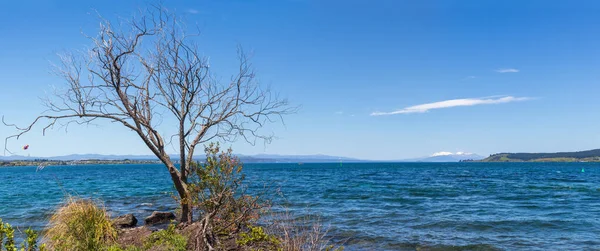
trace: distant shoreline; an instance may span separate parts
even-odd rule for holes
[[[162,162],[155,160],[67,160],[63,161],[51,160],[46,161],[26,160],[12,160],[10,161],[0,161],[0,168],[5,167],[45,166],[66,166],[89,165],[114,165],[157,164],[162,164]],[[441,163],[587,163],[599,163],[600,159],[593,159],[588,161],[564,159],[555,159],[533,160],[528,161],[509,159],[511,160],[465,160],[450,162],[436,162],[414,161],[354,161],[345,162],[342,164],[371,163],[407,163],[424,164],[428,163],[432,164]],[[321,162],[275,162],[245,162],[245,164],[297,164],[300,166],[306,164],[337,164],[338,162],[325,161]]]
[[[554,159],[546,159],[526,160],[528,161],[522,160],[513,159],[503,160],[485,160],[487,159],[479,160],[463,160],[459,162],[464,163],[599,163],[600,161],[600,160],[596,159],[587,160],[569,159],[565,159],[558,158]]]
[[[39,165],[48,166],[57,166],[80,165],[105,165],[112,164],[160,164],[161,162],[157,160],[127,160],[129,159],[121,160],[97,160],[91,159],[89,160],[68,160],[64,161],[52,160],[18,160],[4,161],[0,161],[0,167],[25,166],[41,166]]]
[[[132,160],[128,159],[120,160],[111,160],[89,159],[87,160],[3,160],[5,161],[0,160],[0,167],[36,166],[62,166],[85,165],[107,165],[130,164],[164,164],[158,160]],[[325,160],[319,161],[291,161],[269,160],[264,160],[260,161],[241,161],[246,164],[296,164],[300,165],[307,164],[320,163],[337,164],[337,161],[329,161]],[[370,161],[347,161],[342,164],[353,163],[405,163],[403,162]],[[415,162],[405,162],[408,163],[417,163]],[[174,163],[178,165],[178,162]]]

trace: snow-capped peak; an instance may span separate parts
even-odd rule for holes
[[[431,157],[442,156],[460,155],[458,156],[466,155],[472,155],[472,153],[464,152],[455,152],[457,153],[442,151],[441,152],[437,152],[432,154]]]
[[[440,151],[442,152],[437,152],[432,154],[431,157],[439,156],[443,156],[454,155],[452,154],[454,153],[450,152]]]

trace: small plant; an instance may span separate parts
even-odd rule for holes
[[[38,249],[38,233],[34,230],[30,228],[29,228],[25,230],[26,238],[25,242],[21,245],[21,250],[24,251],[37,251]],[[45,244],[42,244],[39,248],[40,251],[42,251],[46,250]]]
[[[2,229],[6,237],[6,240],[4,244],[4,247],[6,251],[15,251],[17,250],[16,247],[14,240],[14,229],[9,223],[5,223]]]
[[[180,234],[175,231],[175,224],[170,224],[167,229],[155,232],[148,236],[144,244],[144,250],[147,250],[153,247],[157,247],[159,246],[165,250],[172,251],[185,251],[187,244],[187,238]]]
[[[97,206],[94,201],[74,198],[69,198],[66,204],[58,209],[51,217],[49,223],[45,236],[48,241],[51,248],[56,251],[67,250],[101,250],[107,248],[115,242],[117,235],[117,231],[113,226],[105,209]]]
[[[211,144],[205,148],[206,160],[204,164],[196,163],[191,166],[192,173],[190,176],[190,189],[193,195],[193,204],[196,209],[200,211],[201,215],[210,216],[210,220],[216,233],[237,233],[242,227],[254,222],[259,218],[258,210],[267,206],[259,203],[259,197],[247,195],[243,183],[245,177],[242,173],[243,166],[239,159],[233,155],[231,149],[221,152],[218,144]]]
[[[1,222],[3,221],[0,218],[0,251],[4,250],[5,251],[17,251],[14,239],[14,228],[10,224]],[[38,250],[38,233],[29,227],[25,232],[26,236],[26,239],[24,243],[22,243],[20,251],[47,251],[45,244],[40,245]]]
[[[325,247],[324,251],[343,251],[344,249],[344,247],[343,246],[339,247],[336,248],[334,245],[330,245],[326,247]]]
[[[259,226],[248,226],[250,232],[246,232],[240,233],[239,239],[235,242],[239,245],[244,246],[250,246],[252,247],[257,246],[263,248],[267,250],[284,250],[279,246],[281,246],[281,242],[276,236],[265,233],[264,229]]]
[[[140,251],[144,250],[138,247],[132,246],[128,246],[124,248],[118,245],[113,245],[108,247],[103,251]]]
[[[2,250],[5,235],[5,231],[6,233],[4,222],[3,224],[2,219],[0,219],[0,251]]]

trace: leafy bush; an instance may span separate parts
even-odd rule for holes
[[[21,249],[23,251],[35,251],[37,250],[44,251],[47,249],[46,248],[45,244],[40,245],[38,250],[38,233],[34,230],[30,228],[29,228],[25,230],[26,238],[26,239]]]
[[[191,166],[192,173],[190,176],[190,191],[192,191],[194,206],[204,217],[208,217],[215,232],[219,234],[232,233],[236,233],[244,226],[257,220],[259,216],[257,211],[267,205],[259,202],[258,196],[250,196],[245,193],[246,188],[242,183],[246,177],[241,173],[243,166],[237,157],[233,156],[231,149],[221,152],[218,144],[211,144],[205,148],[206,157],[207,155],[205,164],[197,163]]]
[[[3,244],[2,244],[4,241],[4,249],[7,251],[16,251],[16,246],[14,240],[14,228],[8,223],[3,224],[1,220],[0,221],[0,250],[2,250]],[[6,241],[3,239],[6,238]]]
[[[288,221],[283,225],[281,221],[273,222],[274,218],[267,219],[267,224],[280,226],[273,228],[265,229],[256,225],[261,215],[268,212],[270,204],[256,195],[247,195],[246,190],[245,177],[242,172],[243,164],[232,154],[232,150],[221,151],[218,144],[210,144],[205,149],[206,159],[205,163],[196,163],[190,165],[189,188],[192,195],[194,208],[201,215],[201,219],[188,228],[190,241],[188,248],[196,250],[232,250],[281,250],[286,251],[315,250],[334,250],[325,236],[326,232],[318,224],[308,229],[305,224],[295,224]],[[263,196],[268,191],[263,191]]]
[[[4,250],[7,251],[15,251],[17,250],[14,239],[14,228],[10,224],[1,222],[3,221],[0,218],[0,251]],[[26,238],[25,242],[21,244],[21,251],[47,251],[45,244],[40,245],[38,250],[38,233],[30,228],[25,230]],[[4,240],[6,236],[6,241]],[[4,249],[2,248],[4,244]]]
[[[140,251],[144,250],[138,247],[132,246],[128,246],[124,248],[118,245],[113,245],[106,248],[105,251]]]
[[[259,226],[249,226],[249,232],[244,232],[240,234],[239,238],[236,242],[238,245],[245,246],[259,247],[259,249],[264,250],[284,250],[281,246],[281,242],[276,236],[265,233],[264,229]]]
[[[202,246],[212,248],[227,239],[235,238],[245,226],[254,224],[259,217],[260,210],[268,205],[259,201],[259,196],[251,196],[246,193],[246,187],[242,184],[245,178],[242,172],[242,165],[238,158],[233,155],[231,149],[221,152],[218,144],[211,144],[205,148],[206,162],[190,164],[189,189],[192,195],[192,203],[194,208],[201,216],[199,223],[202,227],[197,227],[191,238],[195,242],[190,245],[194,247]],[[196,243],[199,239],[204,243]]]
[[[148,237],[144,243],[144,250],[147,250],[153,247],[161,247],[161,250],[176,251],[186,251],[187,239],[185,237],[175,231],[175,224],[170,224],[167,229],[158,231],[153,233]]]
[[[117,231],[113,226],[105,209],[98,206],[93,201],[74,198],[69,198],[66,204],[59,208],[51,217],[49,221],[49,226],[45,235],[51,248],[58,251],[65,250],[86,250],[93,251],[105,249],[114,243],[117,237]]]

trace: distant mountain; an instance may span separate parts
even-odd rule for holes
[[[335,162],[343,161],[344,162],[362,162],[362,160],[344,157],[321,155],[286,155],[264,154],[257,155],[237,155],[242,162],[249,163],[300,163]],[[71,155],[48,157],[36,157],[15,155],[9,156],[0,156],[0,161],[32,160],[41,160],[39,159],[48,160],[60,161],[81,160],[158,160],[154,155],[113,155],[91,154],[71,154]],[[205,160],[205,155],[199,155],[193,159],[200,160]],[[179,160],[179,155],[169,155],[175,161]]]
[[[494,154],[480,161],[483,162],[600,162],[600,149],[595,149],[593,150],[570,152],[542,153],[502,153]]]
[[[402,160],[406,162],[457,162],[467,160],[479,160],[484,159],[484,157],[476,154],[463,152],[451,153],[453,152],[439,152],[431,155],[431,156],[419,158]]]
[[[315,162],[340,162],[338,161],[347,162],[363,162],[364,160],[357,159],[353,158],[334,156],[324,155],[321,154],[317,155],[287,155],[265,154],[260,154],[256,155],[252,155],[248,157],[262,159],[266,159],[273,160],[277,162],[308,162],[306,163]]]
[[[33,160],[37,158],[33,157],[30,157],[18,155],[13,155],[9,156],[0,156],[0,161],[7,161],[24,160]]]

